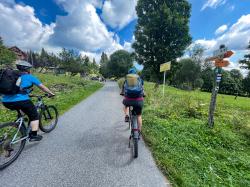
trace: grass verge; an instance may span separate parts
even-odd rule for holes
[[[147,96],[145,100],[145,106],[143,116],[144,121],[143,128],[143,135],[152,152],[158,166],[171,182],[175,186],[187,187],[208,186],[250,186],[250,99],[239,97],[236,101],[233,96],[219,95],[217,105],[215,116],[215,129],[208,128],[207,123],[209,103],[211,94],[197,91],[183,91],[170,87],[166,87],[165,93],[165,97],[162,96],[162,88],[154,87],[154,84],[146,83],[145,88]]]
[[[44,100],[46,104],[50,105],[54,105],[58,108],[59,114],[62,114],[69,109],[102,87],[102,84],[98,82],[83,80],[82,78],[76,77],[65,76],[63,75],[57,76],[50,74],[36,74],[37,77],[56,94],[56,97],[52,99],[46,99]],[[16,116],[16,112],[8,110],[7,111],[1,103],[0,106],[0,121],[1,123],[14,120]],[[41,93],[38,88],[34,88],[34,93]]]

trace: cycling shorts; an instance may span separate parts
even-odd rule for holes
[[[126,107],[133,106],[133,110],[132,113],[133,111],[135,115],[140,115],[142,114],[142,110],[144,103],[144,101],[142,100],[129,100],[125,99],[124,98],[123,103]]]
[[[31,100],[24,100],[26,101],[9,102],[3,102],[3,105],[7,108],[11,110],[15,110],[19,111],[20,110],[26,114],[29,118],[30,121],[34,121],[39,120],[39,115],[35,106]]]

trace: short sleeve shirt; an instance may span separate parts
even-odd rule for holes
[[[34,76],[30,74],[23,74],[25,75],[21,75],[21,79],[20,88],[23,89],[31,87],[34,85],[38,86],[42,84],[40,80]],[[14,102],[21,101],[30,100],[29,94],[30,90],[26,90],[27,93],[18,94],[12,95],[4,95],[2,99],[2,102]]]

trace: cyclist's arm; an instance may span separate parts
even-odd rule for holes
[[[55,94],[49,89],[44,85],[42,84],[40,80],[32,75],[31,74],[30,78],[33,84],[34,84],[40,89],[44,92],[50,94],[48,95],[54,96]]]
[[[42,84],[38,85],[38,87],[43,91],[53,96],[55,95],[51,90],[44,85]]]

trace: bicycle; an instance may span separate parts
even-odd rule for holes
[[[138,143],[140,139],[139,126],[138,128],[137,116],[132,106],[129,106],[129,124],[131,131],[131,133],[129,139],[129,149],[131,146],[130,147],[131,141],[132,138],[133,140],[133,154],[134,158],[137,158],[138,156]]]
[[[21,153],[24,148],[27,141],[29,141],[29,134],[31,130],[30,124],[25,114],[21,111],[17,111],[18,115],[17,116],[17,120],[14,122],[5,123],[0,125],[0,170],[4,169],[15,161]],[[56,127],[58,120],[58,112],[56,107],[52,105],[48,106],[43,102],[43,97],[50,97],[46,94],[42,96],[32,95],[29,97],[34,97],[38,99],[35,105],[38,111],[39,115],[39,127],[42,132],[48,133],[52,131]]]

